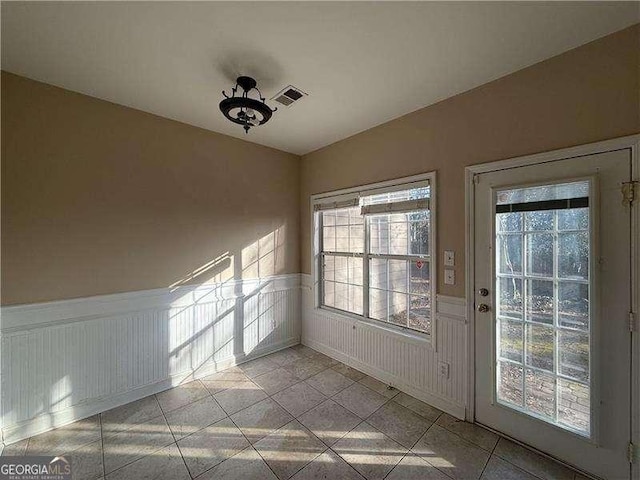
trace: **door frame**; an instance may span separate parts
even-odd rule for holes
[[[465,419],[470,422],[475,422],[475,294],[474,290],[475,268],[475,186],[474,179],[475,175],[526,166],[530,166],[555,161],[589,155],[624,149],[631,149],[632,170],[631,175],[632,180],[640,182],[640,134],[637,134],[599,142],[535,154],[469,166],[465,168],[465,293],[467,309],[467,357],[465,365],[467,379],[465,396],[466,400]],[[632,307],[635,314],[635,327],[632,336],[633,348],[632,389],[635,406],[632,413],[633,439],[635,443],[635,455],[636,464],[633,478],[640,480],[640,468],[636,466],[640,460],[640,400],[640,363],[640,293],[637,287],[632,289]],[[638,186],[633,214],[631,221],[632,243],[632,256],[631,261],[632,285],[640,286],[640,241],[633,241],[640,238],[640,202],[640,186]]]

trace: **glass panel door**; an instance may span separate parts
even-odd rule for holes
[[[630,436],[631,355],[628,319],[632,303],[631,246],[632,242],[630,209],[620,202],[620,184],[630,180],[631,151],[624,149],[524,166],[505,167],[478,175],[473,181],[473,281],[474,393],[474,420],[603,479],[629,479],[628,445]]]

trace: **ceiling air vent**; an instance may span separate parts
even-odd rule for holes
[[[307,96],[307,94],[292,85],[288,85],[270,99],[281,104],[288,107],[301,99],[305,96]]]

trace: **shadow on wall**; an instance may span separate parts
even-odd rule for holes
[[[186,380],[198,375],[200,369],[233,357],[236,362],[260,355],[262,351],[282,338],[283,317],[278,315],[287,297],[269,278],[284,272],[285,225],[282,225],[237,252],[226,252],[186,275],[169,287],[172,292],[187,291],[172,304],[173,314],[169,317],[170,335],[169,349],[171,360],[178,371],[191,371]],[[197,331],[184,332],[182,328],[188,323],[183,317],[195,315],[202,322]],[[212,343],[212,348],[192,348],[199,342]],[[215,304],[217,308],[214,317],[208,312],[208,307]],[[207,353],[206,357],[194,356],[194,351]],[[182,306],[186,299],[187,306]]]
[[[7,443],[37,433],[32,429],[20,428],[28,422],[38,419],[36,430],[43,431],[95,413],[85,405],[102,405],[102,410],[215,371],[294,343],[299,339],[298,327],[294,324],[298,311],[297,287],[290,278],[277,276],[285,272],[286,226],[283,224],[242,248],[223,253],[183,276],[163,291],[154,290],[132,299],[127,294],[96,298],[89,306],[78,305],[87,312],[73,311],[81,321],[73,319],[59,326],[47,326],[4,336],[2,357],[7,368],[3,380],[3,427],[11,432]]]

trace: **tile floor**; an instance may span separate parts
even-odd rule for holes
[[[2,455],[65,455],[72,460],[74,480],[152,479],[245,480],[291,479],[372,480],[450,479],[482,480],[582,480],[581,476],[568,469],[481,428],[454,418],[433,407],[304,346],[299,345],[140,400],[6,447]]]

